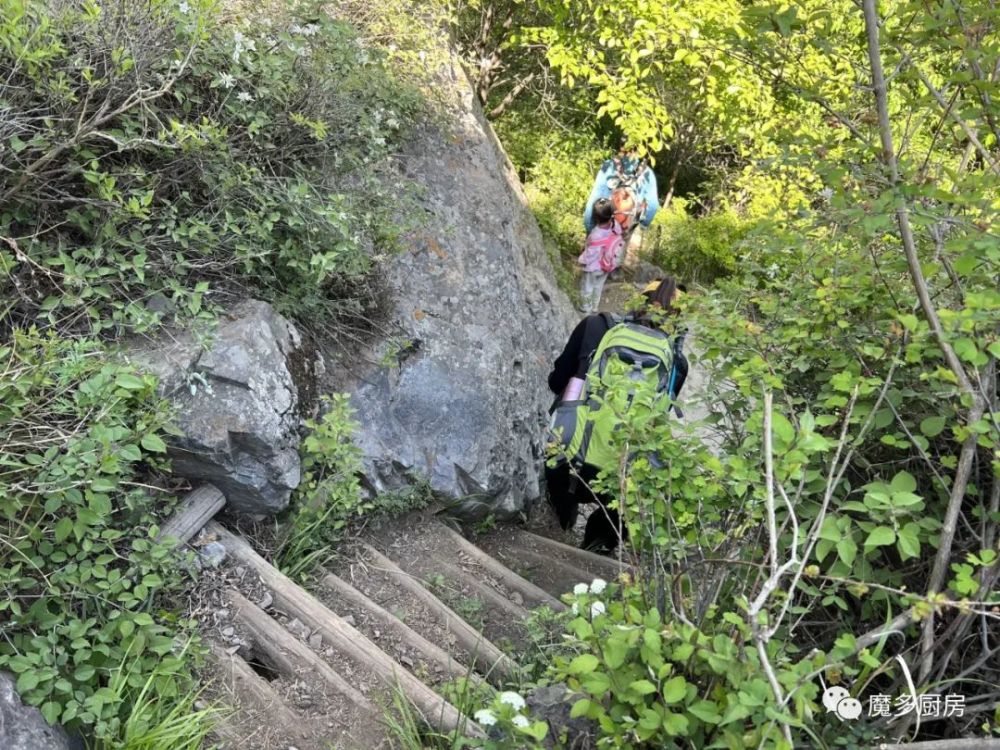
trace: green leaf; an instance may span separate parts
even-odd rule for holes
[[[662,691],[663,702],[667,704],[677,703],[684,698],[687,688],[687,683],[683,676],[676,676],[663,684]]]
[[[122,373],[117,376],[115,381],[116,385],[127,390],[135,391],[145,389],[145,384],[141,379],[130,373]]]
[[[687,733],[689,726],[689,721],[685,715],[667,712],[663,715],[663,726],[666,732],[673,736],[683,735]]]
[[[24,672],[19,676],[16,685],[17,690],[23,697],[23,694],[36,688],[39,683],[38,671],[33,670]]]
[[[688,712],[704,722],[711,724],[718,724],[721,720],[721,715],[718,710],[718,706],[713,702],[706,700],[699,700],[687,708]]]
[[[648,680],[644,679],[640,679],[632,682],[629,686],[629,689],[641,695],[647,695],[656,692],[656,686]]]
[[[906,471],[901,471],[895,475],[890,485],[892,492],[906,492],[913,493],[916,489],[917,483],[914,477]]]
[[[929,438],[935,437],[943,431],[946,424],[946,418],[941,416],[929,417],[921,421],[919,428],[922,434]]]
[[[153,433],[148,433],[141,438],[141,444],[144,449],[151,452],[162,453],[166,452],[166,445],[162,439],[157,435]]]
[[[857,546],[853,539],[849,537],[845,537],[837,542],[836,547],[839,557],[846,565],[851,566],[856,558],[857,550]]]
[[[590,673],[596,669],[599,663],[598,659],[593,654],[583,654],[574,658],[570,663],[568,669],[569,673],[575,675]]]
[[[54,537],[56,542],[60,543],[66,540],[72,531],[73,525],[72,519],[68,517],[62,517],[56,524],[54,528]]]
[[[897,540],[897,547],[903,560],[918,557],[920,553],[920,542],[919,538],[920,530],[920,526],[915,522],[909,522],[899,530]]]
[[[869,535],[865,543],[865,547],[874,547],[890,545],[896,541],[896,534],[892,528],[884,526],[878,526]]]

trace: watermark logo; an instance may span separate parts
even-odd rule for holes
[[[850,720],[855,720],[861,716],[862,710],[862,703],[851,696],[848,690],[842,686],[830,685],[824,692],[822,701],[828,712],[833,712],[841,721]]]
[[[964,716],[966,696],[962,694],[947,694],[927,693],[919,695],[911,693],[896,697],[885,694],[876,694],[868,697],[866,713],[860,699],[852,696],[846,687],[838,685],[825,687],[822,697],[822,702],[828,713],[833,713],[842,721],[854,721],[861,717],[863,713],[869,718],[887,718],[891,721],[913,712],[920,718],[931,717],[936,718],[959,717]]]

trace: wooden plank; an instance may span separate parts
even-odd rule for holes
[[[507,598],[501,593],[466,570],[459,564],[454,564],[439,560],[434,560],[434,567],[471,590],[482,599],[499,609],[507,616],[517,621],[523,621],[531,614],[528,610]]]
[[[279,694],[238,655],[228,655],[218,644],[211,644],[209,657],[219,682],[220,698],[232,697],[238,705],[231,706],[236,712],[217,721],[213,731],[232,742],[234,748],[248,747],[247,742],[253,739],[247,735],[251,727],[263,727],[269,738],[282,741],[286,744],[301,743],[309,738],[309,733],[305,720],[285,704]]]
[[[239,622],[251,633],[255,644],[281,672],[286,677],[294,681],[304,672],[313,672],[337,693],[358,707],[373,714],[377,710],[375,705],[337,673],[325,660],[268,615],[259,607],[248,600],[238,591],[231,589],[226,594]]]
[[[236,536],[214,521],[209,523],[207,528],[214,533],[232,555],[254,569],[271,592],[277,606],[298,618],[314,630],[318,630],[333,648],[360,667],[370,669],[391,689],[399,688],[430,725],[446,733],[459,732],[467,736],[485,738],[485,734],[479,726],[465,717],[454,707],[389,657],[361,633],[348,624],[258,555],[244,539]]]
[[[369,558],[369,564],[374,564],[394,579],[407,591],[431,610],[447,630],[453,634],[461,647],[471,656],[477,666],[490,679],[495,682],[516,676],[518,672],[518,666],[498,648],[484,637],[481,633],[466,622],[411,575],[402,570],[391,560],[369,545],[362,544]]]
[[[226,499],[222,492],[210,484],[204,484],[191,491],[185,498],[171,517],[161,528],[157,541],[161,542],[169,538],[175,538],[179,544],[186,544],[225,506]]]
[[[349,583],[331,573],[326,573],[321,582],[339,597],[347,601],[353,606],[364,610],[400,639],[406,645],[422,654],[427,660],[437,665],[446,673],[456,677],[464,677],[475,683],[482,683],[479,675],[459,662],[438,646],[430,642],[394,615],[383,608]]]
[[[526,542],[531,543],[541,550],[548,550],[566,562],[587,570],[595,570],[603,572],[612,582],[623,572],[632,570],[632,566],[615,558],[603,556],[577,547],[571,546],[547,537],[535,534],[525,530],[515,530],[514,535]]]
[[[444,533],[449,536],[459,550],[466,553],[482,566],[486,571],[502,580],[509,589],[519,592],[525,600],[534,606],[546,605],[556,612],[561,612],[567,609],[566,605],[536,585],[521,576],[466,539],[456,531],[443,524],[438,524]]]
[[[544,554],[532,549],[524,548],[517,550],[517,555],[526,562],[531,563],[540,569],[550,572],[556,571],[563,580],[565,591],[560,591],[559,595],[571,592],[577,583],[590,583],[594,577],[592,573],[556,557]]]

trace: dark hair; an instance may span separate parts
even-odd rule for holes
[[[678,312],[672,305],[673,300],[679,288],[683,290],[683,285],[679,285],[675,277],[669,276],[661,280],[658,286],[651,291],[643,293],[647,301],[647,310],[643,317],[647,317],[655,308],[659,308],[665,315],[673,315]]]
[[[614,205],[609,199],[603,198],[597,200],[594,204],[592,211],[592,216],[594,224],[604,224],[611,220],[614,216]]]

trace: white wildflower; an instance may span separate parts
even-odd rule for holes
[[[518,714],[512,718],[512,722],[514,726],[521,728],[525,728],[529,727],[530,723],[528,719],[524,715]]]
[[[607,585],[606,581],[600,578],[595,578],[590,585],[590,592],[594,594],[598,594],[602,593],[605,589]]]
[[[315,23],[308,23],[302,30],[302,35],[309,37],[316,35],[320,29],[319,25]]]
[[[578,604],[574,602],[571,609],[573,615],[578,615],[579,611]]]
[[[500,702],[512,706],[515,710],[519,710],[525,707],[525,700],[517,692],[509,691],[505,691],[500,694],[499,698]]]
[[[242,91],[237,94],[237,99],[242,102],[248,103],[253,101],[253,96],[248,92]]]
[[[179,4],[178,9],[181,13],[185,15],[189,13],[190,9],[188,2],[184,1]]]
[[[573,593],[576,595],[582,595],[588,593],[588,585],[585,583],[579,583],[574,586]]]
[[[604,603],[600,601],[596,601],[591,604],[591,616],[592,618],[605,613],[606,609]]]
[[[233,88],[236,82],[236,78],[231,74],[224,72],[219,74],[219,84],[224,88],[229,89]]]
[[[475,720],[480,724],[487,727],[495,725],[497,720],[495,715],[489,709],[481,709],[476,711],[474,715]]]
[[[819,192],[819,196],[828,202],[833,196],[834,192],[832,188],[826,187]]]
[[[234,33],[233,39],[235,44],[241,47],[246,38],[241,32],[237,30]]]
[[[418,53],[418,57],[421,63],[425,62],[427,55],[427,54],[424,50],[420,50]]]

